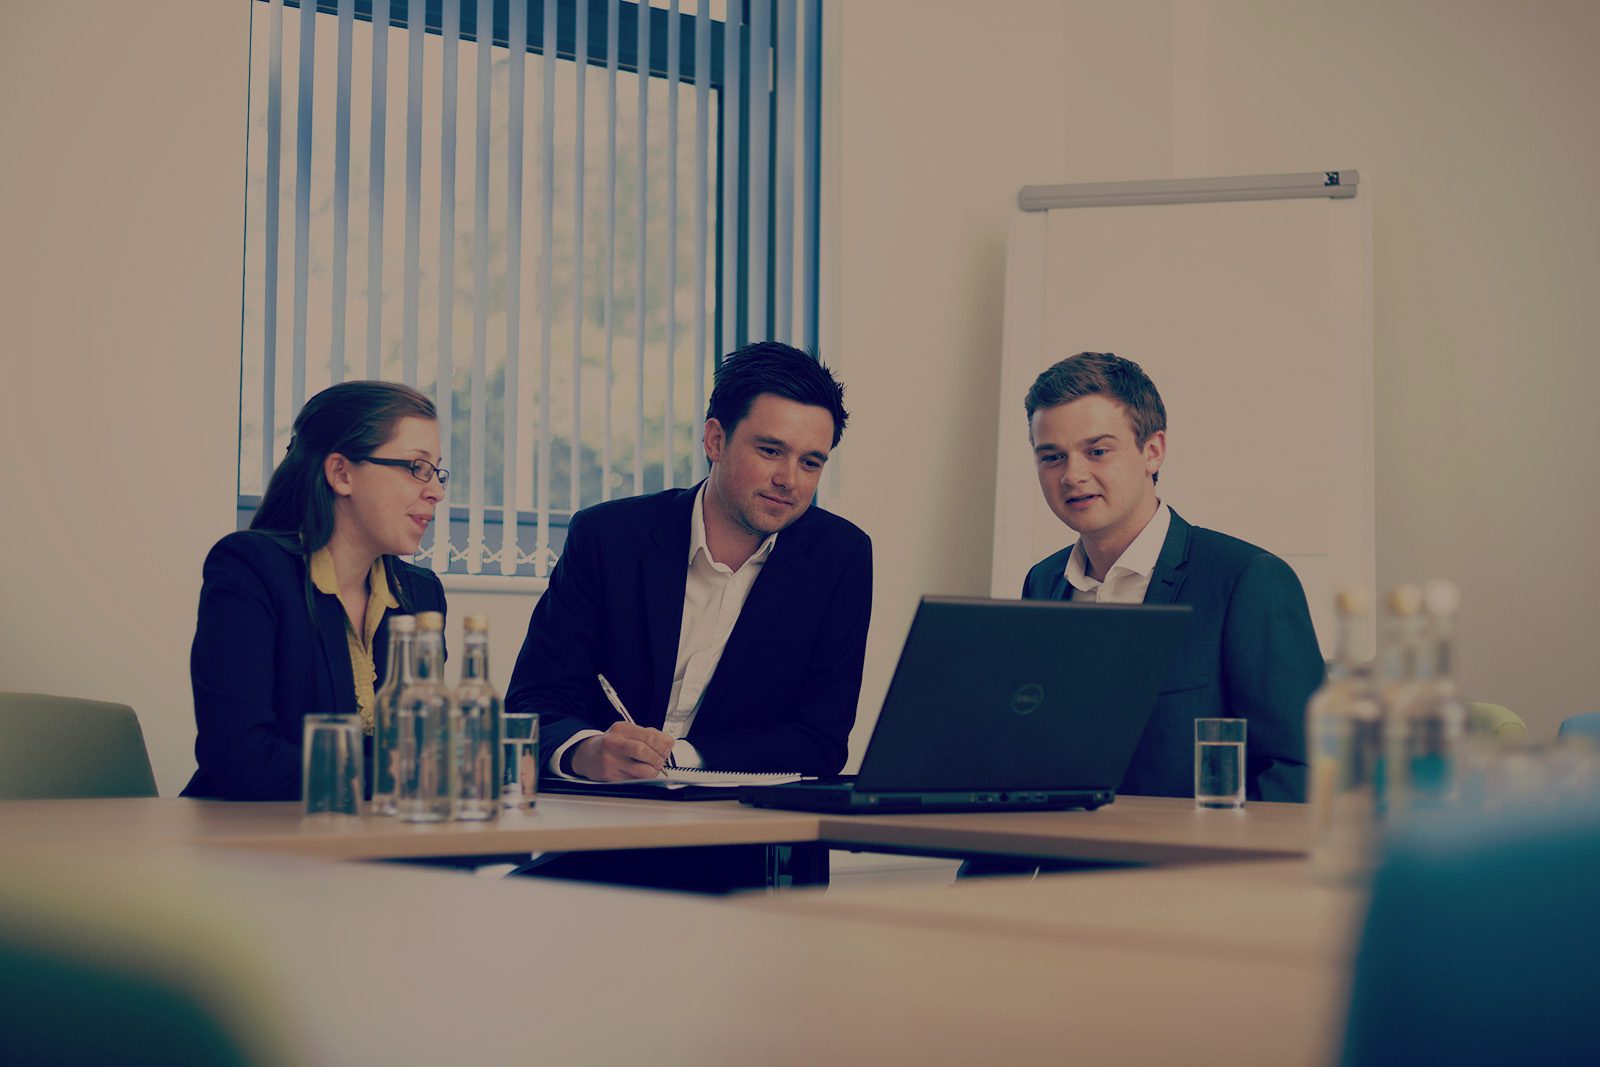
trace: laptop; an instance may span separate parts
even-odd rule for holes
[[[739,799],[754,806],[833,813],[938,812],[1095,808],[1113,802],[1188,621],[1189,607],[924,597],[919,604],[857,777],[742,787]]]

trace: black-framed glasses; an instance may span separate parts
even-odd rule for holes
[[[427,460],[419,459],[410,460],[374,457],[369,456],[357,461],[407,470],[413,478],[422,483],[428,483],[436,474],[441,487],[447,484],[450,476],[449,470],[435,465]]]

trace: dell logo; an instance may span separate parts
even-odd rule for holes
[[[1041,685],[1028,683],[1017,689],[1011,699],[1011,708],[1017,715],[1028,715],[1035,711],[1042,705],[1044,698],[1044,691]]]

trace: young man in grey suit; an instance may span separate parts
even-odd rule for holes
[[[1119,792],[1137,795],[1190,796],[1193,791],[1193,720],[1224,715],[1248,720],[1246,783],[1249,800],[1304,801],[1306,794],[1305,705],[1325,673],[1302,586],[1292,569],[1278,557],[1244,541],[1188,523],[1157,496],[1157,481],[1166,450],[1166,412],[1156,386],[1137,364],[1109,353],[1084,353],[1062,360],[1039,375],[1024,401],[1040,487],[1051,510],[1079,539],[1033,566],[1025,580],[1023,598],[1106,603],[1185,604],[1192,608],[1191,619]]]

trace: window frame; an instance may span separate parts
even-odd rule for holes
[[[706,281],[713,298],[707,330],[714,365],[747,337],[750,316],[749,253],[750,136],[749,48],[740,47],[738,77],[745,88],[737,117],[741,153],[737,163],[736,226],[737,276],[746,280],[733,300],[734,344],[726,340],[725,213],[718,209],[708,243],[714,251],[714,267]],[[639,74],[637,34],[640,9],[650,11],[649,77],[667,80],[673,75],[669,52],[672,12],[635,0],[618,0],[617,71]],[[727,126],[726,21],[710,16],[710,70],[707,86],[717,101],[708,196],[712,203],[723,204]],[[587,66],[607,69],[608,0],[557,0],[555,59],[576,63],[578,3],[588,5]],[[527,592],[542,590],[548,580],[534,575],[462,572],[453,564],[438,573],[447,588]],[[696,85],[695,14],[679,12],[677,82]],[[259,506],[262,495],[242,492],[244,421],[241,408],[236,445],[236,528],[247,528]],[[550,535],[550,548],[558,560],[574,511],[548,504],[542,510]],[[544,0],[527,0],[528,55],[544,56]],[[810,228],[803,238],[813,249],[819,244],[820,214],[819,182],[797,182],[796,211],[809,187],[818,201],[809,208]],[[775,213],[768,209],[764,303],[770,309],[774,301],[776,243],[769,238],[776,226]],[[492,45],[510,48],[509,4],[518,0],[493,0]],[[459,15],[460,48],[478,42],[477,4],[461,0]],[[816,338],[818,256],[811,255],[811,304],[797,310],[807,336]],[[729,14],[738,12],[742,39],[749,40],[753,5],[763,3],[774,9],[780,0],[728,0]],[[340,0],[282,0],[283,6],[338,19]],[[443,0],[423,0],[423,32],[444,35]],[[410,29],[407,0],[390,0],[390,30]],[[503,508],[486,508],[480,518],[486,539],[504,526]],[[820,173],[821,130],[807,127],[811,146],[807,166]],[[372,25],[375,0],[353,0],[353,20]],[[516,509],[518,533],[537,527],[541,511]],[[777,106],[776,71],[769,59],[769,86],[763,95],[770,116]],[[452,502],[448,512],[452,525],[469,521],[470,505]],[[769,180],[777,161],[776,138],[768,135],[766,149]],[[241,334],[240,357],[241,380],[247,372],[245,338]],[[769,16],[766,27],[775,36],[777,27]],[[820,26],[820,0],[813,0]],[[274,0],[252,0],[269,7]],[[820,85],[809,90],[820,98]],[[818,100],[807,104],[820,110]]]

